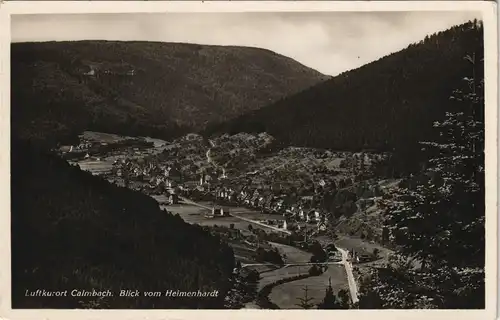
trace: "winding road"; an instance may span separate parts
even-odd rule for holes
[[[350,293],[352,302],[355,303],[359,301],[358,296],[358,290],[356,281],[355,281],[352,269],[352,264],[349,262],[348,257],[349,255],[347,250],[342,248],[337,247],[338,251],[342,253],[342,259],[341,264],[343,264],[344,265],[347,276]]]

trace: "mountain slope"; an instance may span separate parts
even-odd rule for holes
[[[318,83],[328,77],[291,59],[267,50],[247,47],[217,46],[175,43],[86,41],[73,42],[12,43],[12,83],[13,131],[23,137],[36,138],[47,138],[57,134],[65,134],[88,129],[134,134],[165,136],[204,128],[207,124],[218,123],[260,108],[281,98]]]
[[[200,227],[185,223],[181,218],[160,210],[156,201],[146,195],[116,186],[68,164],[65,160],[20,141],[13,141],[12,146],[12,303],[15,308],[223,308],[225,294],[230,287],[230,278],[235,264],[232,250],[218,238],[211,235]],[[219,291],[219,297],[199,298],[144,297],[142,291],[162,291],[166,290],[195,291]],[[102,299],[96,297],[77,297],[69,295],[73,289],[93,291],[110,290],[115,296]],[[41,297],[26,295],[26,291],[35,292],[38,288],[47,291],[68,291],[66,297]],[[119,296],[120,290],[140,290],[141,296],[132,298]]]
[[[412,144],[431,135],[432,124],[436,119],[444,116],[450,105],[449,98],[453,90],[459,88],[465,75],[471,75],[471,64],[463,60],[467,54],[481,56],[483,48],[482,26],[474,21],[431,36],[399,52],[391,54],[376,61],[354,70],[349,71],[269,106],[240,117],[221,125],[215,125],[204,132],[208,134],[266,131],[285,144],[300,146],[348,150],[371,149],[390,150],[407,147]],[[477,61],[476,72],[482,72],[482,64]]]

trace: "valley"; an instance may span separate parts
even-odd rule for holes
[[[256,287],[257,294],[273,286],[266,298],[278,308],[298,308],[297,304],[306,286],[315,302],[319,303],[330,283],[335,292],[350,292],[349,301],[357,302],[357,284],[351,270],[349,284],[346,264],[355,263],[355,254],[372,256],[375,241],[382,241],[382,222],[375,224],[362,218],[381,220],[374,215],[377,210],[377,201],[388,187],[394,186],[397,181],[378,181],[369,174],[371,164],[388,155],[371,153],[336,152],[303,148],[269,149],[274,138],[264,133],[256,135],[242,134],[231,136],[226,135],[210,140],[193,133],[171,141],[125,136],[87,131],[82,134],[78,145],[62,146],[59,151],[70,163],[120,186],[126,186],[144,193],[155,199],[160,207],[190,223],[200,225],[215,234],[221,235],[232,248],[241,267],[237,273],[255,271],[259,276]],[[331,255],[324,260],[311,262],[312,253],[306,248],[318,242],[323,251]],[[259,259],[257,253],[259,249],[277,251],[278,260],[269,262]],[[343,226],[343,221],[355,215],[361,224],[350,229]],[[256,296],[254,300],[244,302],[247,307],[266,306]],[[225,216],[219,216],[216,207],[229,213]],[[328,251],[328,247],[333,244],[341,251]],[[127,140],[132,147],[125,145],[113,146]],[[311,273],[311,268],[318,268],[318,274]]]

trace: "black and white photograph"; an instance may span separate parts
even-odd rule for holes
[[[177,12],[16,14],[10,16],[10,150],[10,227],[11,309],[247,309],[304,310],[403,309],[486,309],[486,194],[497,187],[485,182],[490,169],[485,161],[485,141],[496,140],[496,119],[487,114],[485,94],[485,24],[481,10],[427,11],[282,11],[257,12]],[[486,136],[485,122],[494,127],[493,137]]]

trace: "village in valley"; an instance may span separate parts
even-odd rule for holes
[[[389,239],[389,234],[379,222],[384,193],[398,181],[378,181],[370,171],[371,164],[384,159],[384,154],[365,152],[339,152],[293,147],[277,150],[273,149],[273,137],[266,133],[226,135],[208,139],[196,134],[190,134],[170,142],[146,138],[135,138],[95,132],[83,132],[79,145],[60,147],[59,152],[68,162],[118,185],[145,193],[157,200],[160,207],[190,223],[197,224],[222,238],[232,247],[239,266],[235,271],[235,288],[229,304],[247,308],[299,308],[304,288],[308,291],[309,299],[322,300],[326,288],[332,285],[346,306],[356,303],[358,287],[363,267],[386,259],[392,250],[381,245]]]

